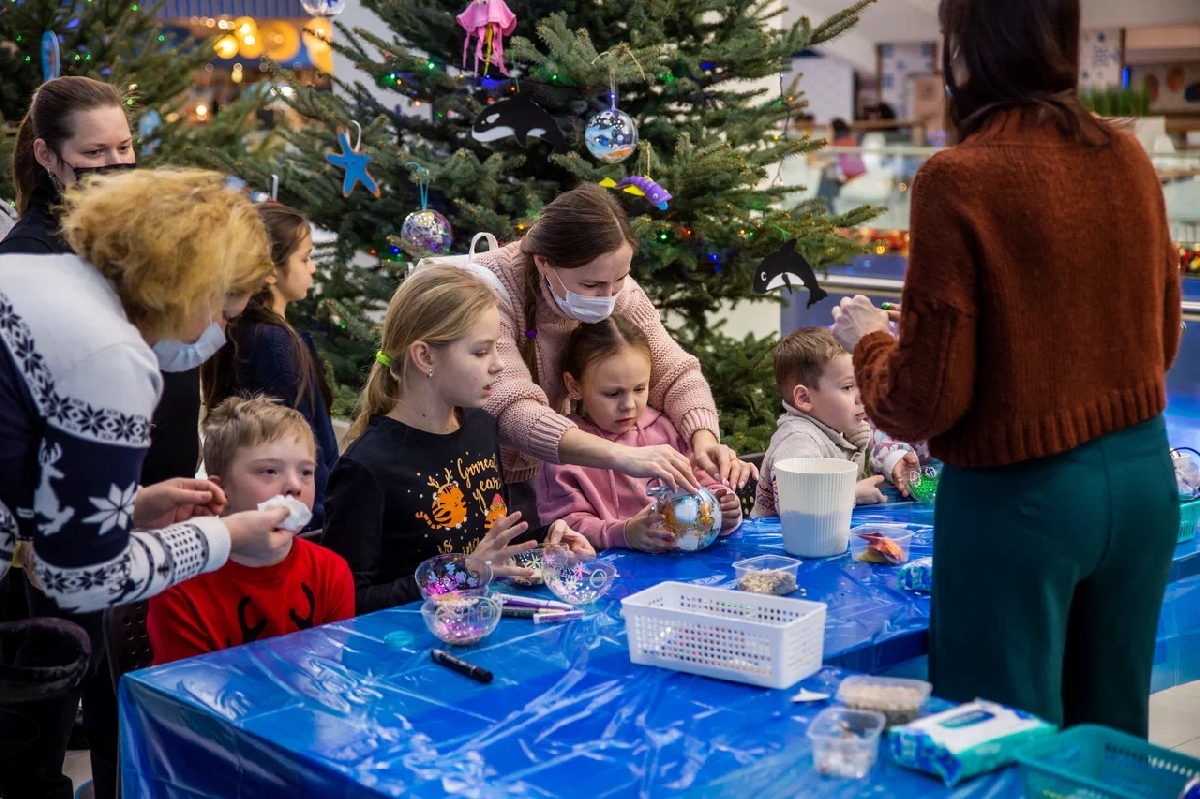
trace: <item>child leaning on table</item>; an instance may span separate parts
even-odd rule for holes
[[[180,584],[151,599],[147,622],[155,664],[162,664],[353,617],[355,609],[354,582],[346,562],[336,553],[301,538],[290,538],[278,551],[254,560],[232,555],[223,567]],[[316,449],[312,428],[301,413],[267,397],[246,398],[230,397],[213,410],[205,420],[204,463],[210,479],[224,489],[227,499],[226,514],[256,509],[258,504],[279,495],[297,499],[311,510],[315,493]]]
[[[773,464],[789,458],[833,458],[855,462],[863,476],[856,485],[855,497],[858,505],[887,502],[878,485],[887,478],[907,497],[907,472],[929,461],[924,444],[915,447],[892,439],[874,427],[867,418],[855,379],[852,358],[825,327],[807,327],[794,331],[779,342],[774,359],[775,376],[785,409],[764,458],[752,517],[776,515],[778,507]]]
[[[567,338],[561,368],[568,393],[579,412],[569,417],[582,430],[613,442],[634,448],[666,444],[691,458],[691,449],[667,416],[647,405],[652,366],[651,346],[639,327],[615,314],[600,323],[579,325]],[[647,551],[664,551],[674,548],[674,534],[661,528],[663,517],[656,515],[646,492],[649,480],[599,468],[543,463],[537,479],[538,511],[541,518],[563,519],[570,527],[584,534],[595,548],[626,547]],[[742,521],[740,503],[734,492],[697,468],[696,478],[718,496],[722,512],[721,535],[732,533]],[[749,465],[736,460],[729,482],[736,483],[753,471]]]

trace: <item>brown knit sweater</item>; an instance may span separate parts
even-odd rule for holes
[[[1165,373],[1177,353],[1181,331],[1179,258],[1170,239],[1162,190],[1149,159],[1135,138],[1118,132],[1110,146],[1089,149],[1060,134],[1052,123],[1040,124],[1033,109],[995,114],[981,130],[958,146],[934,156],[920,169],[913,183],[911,203],[912,245],[903,294],[899,341],[880,331],[864,337],[854,352],[855,370],[868,414],[878,426],[903,441],[929,440],[932,455],[962,468],[1001,466],[1067,451],[1093,439],[1152,418],[1165,409]]]

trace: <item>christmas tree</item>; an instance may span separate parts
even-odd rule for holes
[[[362,0],[390,28],[390,35],[342,27],[332,46],[351,58],[375,86],[340,81],[336,94],[300,90],[291,101],[314,124],[292,135],[290,160],[275,167],[284,177],[280,200],[297,205],[338,238],[322,265],[321,291],[301,310],[338,382],[344,413],[374,352],[374,322],[409,263],[427,253],[416,239],[402,236],[402,221],[422,204],[420,185],[428,175],[428,205],[450,220],[454,251],[463,253],[473,232],[490,231],[504,239],[518,236],[542,205],[579,182],[649,176],[673,196],[661,205],[658,197],[619,192],[640,243],[633,271],[680,342],[701,359],[722,415],[724,438],[741,452],[765,448],[779,408],[771,366],[774,338],[733,341],[711,322],[724,303],[757,300],[770,315],[776,307],[752,292],[753,276],[762,260],[790,240],[814,268],[844,261],[859,249],[838,232],[870,219],[873,208],[832,217],[821,199],[785,210],[778,167],[785,157],[802,157],[824,143],[798,134],[789,123],[804,104],[798,88],[783,83],[784,64],[792,55],[849,31],[870,0],[863,0],[817,25],[803,17],[790,27],[777,26],[782,10],[773,0],[639,0],[611,3],[530,0],[520,6],[515,35],[505,43],[506,74],[488,63],[471,73],[474,41],[463,71],[463,29],[455,22],[465,0]],[[513,98],[545,109],[557,129],[521,144],[513,136],[480,142],[471,127],[486,109],[512,108]],[[624,163],[601,162],[585,148],[585,129],[593,116],[616,108],[633,118],[641,139]],[[361,187],[343,198],[343,171],[326,161],[340,127],[348,132],[352,149],[358,138],[382,193],[378,198]],[[770,77],[770,90],[746,85]]]
[[[59,74],[87,76],[113,84],[125,94],[139,150],[139,163],[150,166],[164,162],[204,166],[215,163],[211,153],[219,149],[241,158],[250,157],[242,138],[252,127],[254,110],[265,101],[261,93],[247,92],[242,101],[229,106],[205,125],[190,125],[177,114],[196,71],[212,58],[212,42],[177,37],[165,31],[154,16],[158,4],[141,4],[133,0],[0,0],[0,120],[9,122],[0,145],[0,153],[5,156],[0,174],[0,198],[10,202],[14,195],[9,167],[15,124],[24,116],[35,90],[43,82],[42,41],[47,30],[56,33],[59,40]]]

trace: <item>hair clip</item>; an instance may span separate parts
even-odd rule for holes
[[[392,365],[392,359],[382,351],[377,351],[375,358],[378,363],[390,368]]]
[[[537,328],[525,330],[525,337],[528,339],[536,339],[538,333]]]

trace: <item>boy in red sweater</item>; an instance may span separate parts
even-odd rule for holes
[[[232,555],[224,567],[180,584],[152,598],[147,623],[156,665],[353,617],[355,608],[354,582],[346,562],[332,551],[295,537],[279,550],[254,562]],[[223,488],[227,498],[226,514],[257,508],[259,504],[280,495],[298,500],[311,509],[314,500],[316,444],[309,424],[300,413],[269,398],[242,399],[233,396],[211,412],[205,422],[204,458],[209,479]]]

